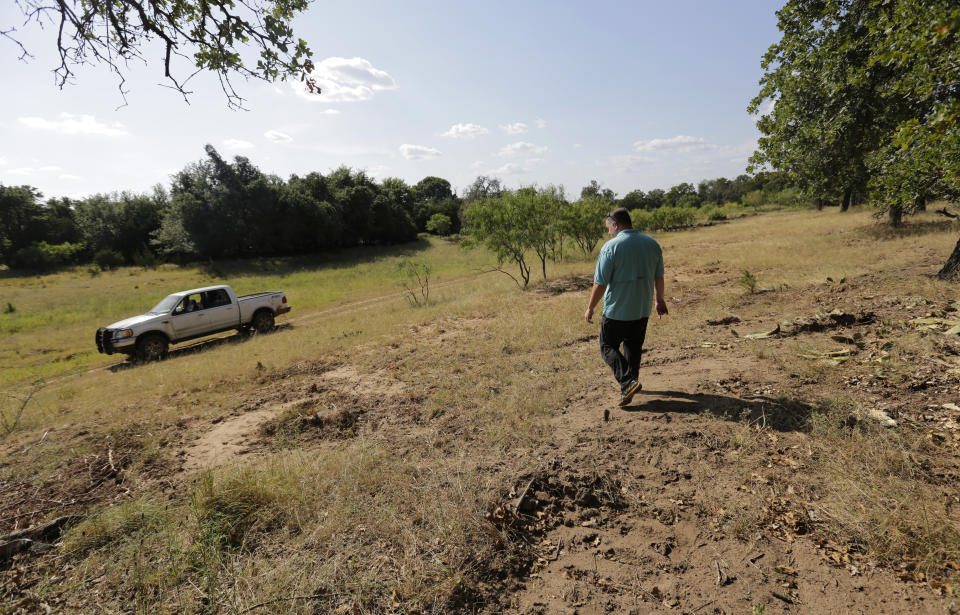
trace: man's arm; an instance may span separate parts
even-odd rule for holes
[[[668,314],[668,310],[665,302],[664,277],[655,278],[656,306],[656,311],[659,319],[664,315]]]
[[[592,318],[595,308],[603,296],[607,286],[594,283],[590,296],[587,310],[584,315],[587,323],[592,323]]]

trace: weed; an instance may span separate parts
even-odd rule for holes
[[[9,302],[7,302],[6,306],[3,311],[4,314],[12,314],[16,312],[16,308]]]
[[[755,294],[757,287],[757,278],[748,270],[744,269],[741,274],[740,278],[738,279],[738,283],[748,294]]]
[[[426,262],[415,262],[404,258],[397,265],[397,269],[401,277],[399,284],[403,289],[404,295],[411,307],[422,307],[428,305],[430,298],[430,280],[431,268]]]

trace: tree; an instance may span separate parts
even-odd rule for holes
[[[580,199],[599,198],[611,204],[616,200],[616,193],[610,189],[603,187],[601,183],[596,180],[591,180],[589,184],[581,189]]]
[[[606,232],[603,221],[609,210],[609,202],[596,197],[583,199],[569,204],[562,209],[560,217],[561,232],[572,239],[584,255],[589,255]]]
[[[309,74],[313,70],[312,54],[305,41],[295,37],[291,25],[293,18],[308,7],[310,0],[141,0],[56,0],[17,0],[16,4],[25,18],[24,26],[35,26],[55,32],[60,63],[54,70],[58,87],[62,88],[73,78],[76,67],[89,64],[104,65],[118,77],[121,96],[126,95],[125,72],[130,61],[146,62],[149,55],[162,60],[165,79],[186,99],[191,92],[187,89],[190,79],[200,71],[213,71],[218,77],[230,107],[242,107],[243,98],[238,95],[231,82],[234,76],[272,81],[294,77],[304,81],[309,92],[321,92]],[[21,60],[32,56],[20,40],[16,27],[8,27],[0,33],[19,46]],[[242,53],[249,47],[257,56],[245,58]]]
[[[876,205],[887,209],[892,224],[899,224],[900,217],[935,197],[960,199],[960,9],[954,0],[790,0],[778,14],[783,38],[766,53],[760,93],[748,108],[754,113],[765,100],[776,101],[771,113],[762,115],[757,124],[763,134],[751,163],[785,171],[817,198],[851,202],[856,193],[867,189]],[[950,278],[960,274],[960,242],[940,275]]]
[[[616,204],[618,207],[622,207],[628,210],[632,210],[644,207],[645,195],[641,190],[633,190],[622,197]]]
[[[0,183],[0,261],[9,265],[14,254],[34,241],[42,240],[42,229],[41,222],[42,210],[39,201],[42,197],[41,193],[31,186],[4,186]]]
[[[501,196],[503,192],[503,188],[499,179],[486,176],[478,176],[470,186],[466,190],[463,196],[464,203],[468,204],[476,200],[490,198],[497,198]]]

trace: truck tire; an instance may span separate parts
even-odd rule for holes
[[[168,341],[163,335],[157,334],[150,334],[140,339],[137,344],[136,355],[139,360],[145,362],[160,360],[166,357],[169,345]]]
[[[262,334],[267,333],[273,330],[275,325],[275,321],[273,313],[268,310],[261,310],[255,313],[251,322],[252,327],[257,333]]]

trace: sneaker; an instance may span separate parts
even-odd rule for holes
[[[619,403],[619,406],[622,407],[628,405],[632,400],[635,394],[642,389],[642,384],[638,381],[634,381],[626,390],[623,394]]]

